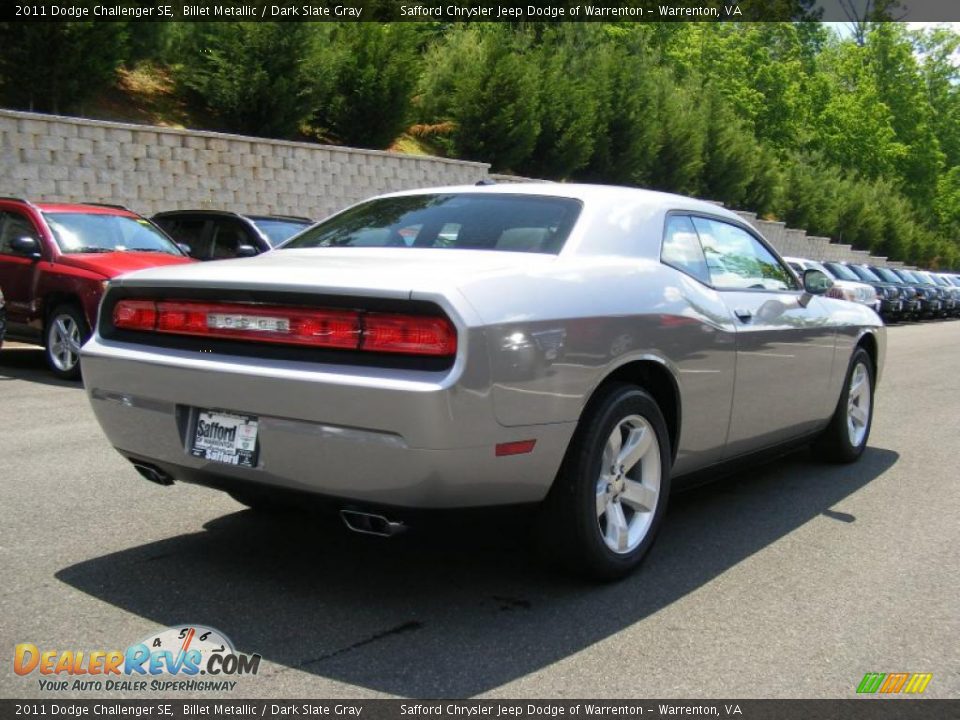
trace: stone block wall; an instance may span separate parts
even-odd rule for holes
[[[383,192],[441,185],[471,184],[488,177],[488,164],[312,144],[261,139],[208,132],[190,131],[0,110],[0,195],[23,197],[36,201],[49,200],[119,203],[147,216],[162,210],[193,208],[225,209],[242,212],[293,214],[319,219],[352,203]]]

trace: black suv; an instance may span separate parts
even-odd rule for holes
[[[271,249],[314,223],[309,218],[278,215],[243,215],[233,212],[209,210],[178,210],[158,213],[151,219],[177,242],[189,247],[188,255],[199,260],[211,260],[253,256]]]
[[[891,268],[872,266],[865,266],[872,272],[883,280],[897,286],[901,292],[901,297],[904,303],[902,317],[908,317],[912,319],[917,319],[923,311],[923,294],[912,281],[908,281]]]
[[[905,281],[914,285],[921,300],[921,306],[920,313],[921,317],[932,318],[939,317],[943,311],[943,302],[940,289],[932,280],[927,280],[915,271],[897,268],[894,272],[904,278]]]
[[[879,314],[886,320],[896,320],[917,310],[919,303],[915,303],[912,312],[909,301],[905,303],[906,292],[893,283],[882,279],[866,266],[850,263],[845,263],[841,265],[854,275],[859,281],[871,285],[875,290],[880,301],[880,307]],[[825,264],[829,267],[839,264],[830,262]]]

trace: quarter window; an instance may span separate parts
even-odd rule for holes
[[[796,282],[783,264],[761,243],[745,230],[722,221],[694,216],[693,221],[699,236],[712,284],[719,289],[756,289],[777,291],[796,289]]]
[[[667,219],[661,256],[663,262],[705,283],[710,283],[711,278],[707,266],[706,260],[698,238],[697,232],[690,217],[679,215],[671,215]]]

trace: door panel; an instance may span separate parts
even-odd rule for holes
[[[28,323],[34,307],[35,289],[38,276],[38,261],[13,252],[9,244],[18,237],[29,236],[42,243],[40,236],[28,217],[13,211],[1,211],[0,216],[0,286],[4,294],[8,319],[10,323],[19,325]]]
[[[835,331],[823,302],[815,297],[805,309],[799,305],[800,292],[770,292],[729,291],[720,293],[734,315],[737,328],[737,363],[735,392],[727,448],[727,458],[795,437],[815,429],[821,421],[831,387],[830,380],[835,351]]]
[[[832,325],[827,304],[815,298],[805,307],[800,304],[802,293],[795,278],[780,259],[757,237],[743,228],[717,219],[694,217],[693,221],[698,233],[712,282],[732,314],[737,331],[736,380],[726,456],[731,457],[780,442],[813,430],[822,421],[835,353],[835,329]]]

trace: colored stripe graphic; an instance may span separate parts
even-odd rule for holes
[[[909,693],[923,693],[932,678],[932,673],[914,673],[903,692]]]
[[[901,672],[902,673],[890,673],[881,687],[879,691],[881,693],[899,693],[909,678],[909,674]]]
[[[885,678],[885,673],[866,673],[860,684],[857,688],[857,693],[876,693]]]
[[[932,673],[910,673],[901,672],[897,673],[866,673],[855,691],[860,694],[871,694],[875,693],[890,694],[904,693],[917,694],[923,693],[932,679]]]

